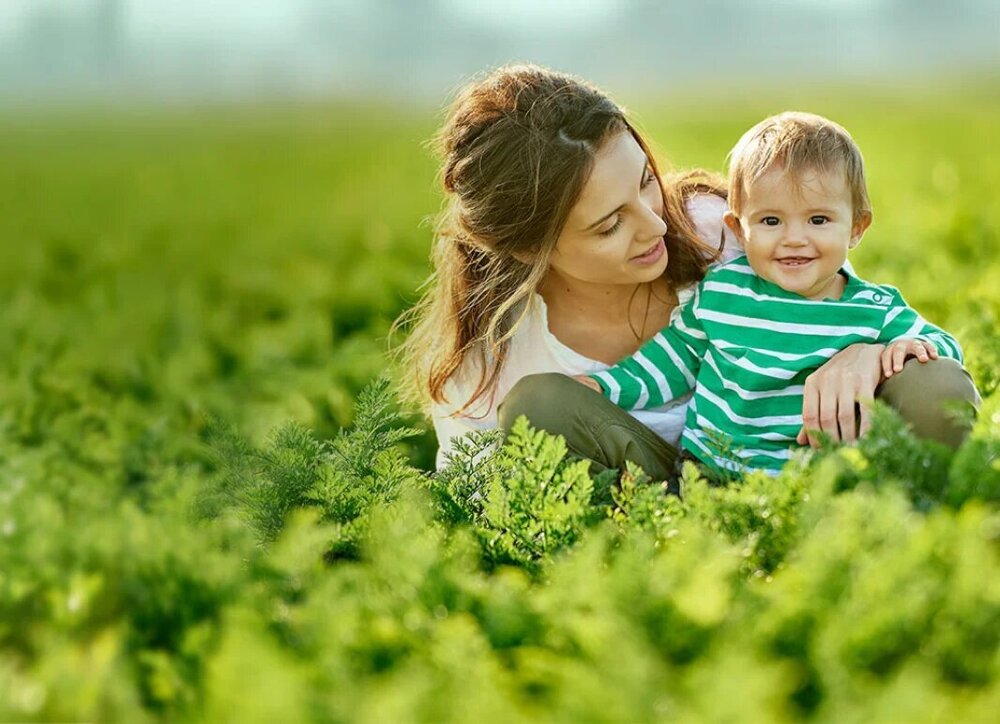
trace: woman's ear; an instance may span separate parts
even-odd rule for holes
[[[743,229],[738,216],[728,209],[723,216],[723,221],[727,227],[731,230],[736,237],[742,249],[745,247],[745,241]]]
[[[864,234],[870,226],[872,222],[872,212],[866,211],[857,217],[852,225],[851,240],[850,238],[849,248],[852,249],[859,245]]]

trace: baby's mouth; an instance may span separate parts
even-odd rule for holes
[[[808,257],[784,257],[777,260],[780,263],[787,266],[802,266],[814,260],[814,258]]]

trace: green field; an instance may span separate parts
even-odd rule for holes
[[[852,259],[862,277],[900,287],[910,304],[957,336],[986,404],[973,436],[956,455],[915,441],[888,415],[860,448],[829,452],[773,480],[754,478],[724,490],[691,480],[685,502],[665,499],[657,486],[591,480],[580,466],[562,461],[556,442],[524,432],[477,470],[465,459],[444,475],[427,475],[435,445],[424,421],[408,410],[400,420],[374,391],[359,405],[358,394],[387,368],[388,326],[416,297],[427,270],[431,218],[440,204],[433,157],[424,145],[438,121],[432,113],[340,106],[35,110],[0,117],[0,720],[381,721],[497,720],[702,721],[991,721],[1000,707],[1000,315],[1000,98],[994,94],[922,97],[837,92],[808,106],[847,125],[865,152],[876,221]],[[645,103],[637,109],[642,126],[677,165],[717,168],[741,131],[785,103]]]

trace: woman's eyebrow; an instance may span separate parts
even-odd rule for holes
[[[610,212],[588,226],[583,231],[588,231],[592,230],[620,211],[626,204],[621,204]],[[650,165],[649,160],[646,159],[641,171],[640,180],[640,186]]]

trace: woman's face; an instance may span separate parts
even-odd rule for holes
[[[595,156],[593,170],[558,239],[550,259],[550,273],[568,283],[577,282],[606,285],[631,285],[656,279],[663,274],[668,262],[664,240],[663,201],[659,184],[642,149],[629,132],[624,131],[609,139]]]

